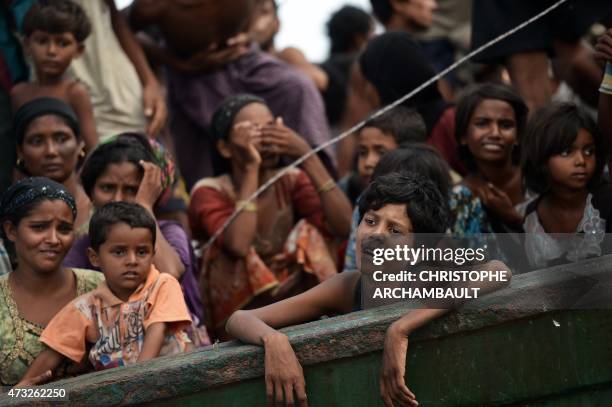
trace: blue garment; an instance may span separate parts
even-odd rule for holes
[[[21,32],[24,16],[36,0],[13,0],[8,7],[4,4],[0,5],[0,50],[10,73],[12,82],[15,83],[27,80],[29,75],[29,71],[22,54],[21,45],[13,31],[15,29],[19,32]]]
[[[357,271],[356,252],[356,235],[359,224],[359,209],[357,204],[352,214],[351,229],[349,238],[346,249],[345,256],[344,266],[342,271]],[[360,201],[358,197],[357,202]]]
[[[463,236],[484,233],[492,233],[493,229],[490,223],[485,209],[480,199],[472,193],[468,187],[460,184],[455,186],[452,190],[449,204],[451,212],[453,216],[454,222],[451,228],[452,233],[457,236]]]

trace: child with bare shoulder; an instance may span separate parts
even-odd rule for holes
[[[85,144],[86,151],[90,151],[98,144],[98,139],[90,96],[85,86],[77,81],[67,78],[65,74],[72,61],[83,53],[85,47],[84,42],[89,35],[91,30],[89,19],[81,7],[70,0],[43,0],[35,3],[25,16],[23,28],[25,37],[24,46],[26,52],[33,62],[36,79],[32,82],[24,82],[17,85],[11,90],[11,103],[14,111],[31,100],[43,97],[51,97],[63,100],[70,105],[77,115]]]
[[[346,271],[326,280],[312,289],[291,298],[257,309],[236,311],[228,320],[226,329],[229,334],[245,342],[262,346],[265,351],[265,373],[267,394],[271,405],[285,401],[289,405],[307,405],[307,398],[303,370],[287,336],[276,329],[315,320],[322,316],[349,312],[361,309],[362,297],[361,283],[362,273],[355,271]],[[359,202],[360,221],[357,236],[357,252],[364,256],[371,257],[371,241],[391,236],[401,241],[410,242],[416,234],[423,233],[443,234],[448,227],[449,209],[437,185],[421,176],[411,172],[392,172],[375,179],[364,192]],[[413,309],[390,325],[386,332],[380,381],[381,396],[386,406],[398,405],[417,406],[418,402],[405,383],[406,360],[409,334],[451,309]],[[502,282],[478,282],[473,284],[486,293],[501,288]],[[484,266],[493,269],[507,269],[500,261],[492,260]],[[357,266],[361,269],[361,255]]]

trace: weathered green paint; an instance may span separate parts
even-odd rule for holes
[[[423,406],[449,406],[517,403],[521,405],[548,395],[558,400],[582,398],[590,403],[580,405],[609,405],[612,401],[609,391],[586,391],[595,386],[606,384],[612,387],[612,312],[576,311],[542,315],[534,318],[522,319],[505,324],[503,329],[492,327],[428,341],[419,341],[411,345],[407,365],[407,382]],[[334,361],[306,368],[306,376],[310,406],[383,406],[379,400],[378,381],[381,353],[375,352],[356,357]],[[222,387],[167,402],[159,402],[154,405],[209,406],[265,406],[264,380],[260,379]],[[560,323],[559,327],[554,326],[553,319]],[[557,399],[557,395],[564,392],[568,393]]]
[[[513,279],[512,289],[505,289],[434,322],[411,337],[407,368],[407,381],[423,406],[480,405],[575,405],[612,405],[612,311],[558,311],[543,313],[542,309],[554,308],[561,298],[578,299],[602,292],[595,283],[612,274],[612,256],[519,276]],[[263,374],[263,353],[260,348],[229,343],[213,349],[201,350],[170,358],[161,358],[136,366],[110,370],[55,383],[49,386],[68,388],[72,405],[109,405],[154,402],[158,405],[251,406],[265,405]],[[305,369],[310,406],[362,406],[379,405],[378,378],[381,352],[385,331],[390,323],[407,311],[400,305],[359,312],[293,327],[286,330]],[[0,397],[0,405],[33,405]],[[521,311],[504,309],[518,304],[530,305]],[[476,304],[488,310],[474,309]]]

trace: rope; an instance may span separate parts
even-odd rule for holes
[[[522,23],[479,47],[458,60],[454,63],[407,94],[388,105],[380,109],[368,117],[341,134],[318,146],[283,169],[256,190],[246,201],[251,202],[256,199],[266,190],[292,169],[297,167],[309,158],[320,151],[338,142],[361,129],[367,122],[380,116],[400,105],[440,79],[476,55],[496,44],[550,13],[568,1],[569,0],[559,0],[554,4]],[[202,248],[203,251],[207,250],[214,242],[227,228],[242,211],[242,208],[236,210],[212,236]]]

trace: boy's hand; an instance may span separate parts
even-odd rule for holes
[[[282,118],[278,117],[274,123],[264,126],[262,130],[262,151],[268,152],[270,153],[288,156],[292,158],[298,158],[308,153],[312,149],[305,140],[292,130],[284,125]]]
[[[157,83],[158,82],[152,82],[143,87],[143,104],[145,117],[149,120],[149,124],[147,127],[146,132],[149,137],[157,137],[165,125],[167,118],[167,109],[163,94]]]
[[[231,138],[232,144],[240,156],[236,158],[243,168],[252,167],[256,167],[258,168],[261,163],[261,156],[258,150],[261,144],[262,134],[260,127],[248,121],[237,123],[233,126],[233,134]]]
[[[27,379],[23,380],[18,383],[13,387],[31,387],[35,386],[42,385],[48,382],[53,378],[53,374],[51,370],[47,370],[47,371],[37,376]]]
[[[596,51],[594,55],[596,59],[606,62],[612,62],[612,28],[607,30],[607,32],[599,38],[595,48]]]
[[[300,406],[307,406],[307,397],[305,389],[305,382],[302,368],[290,344],[288,338],[284,335],[276,332],[264,338],[265,358],[265,372],[266,392],[269,406],[274,407],[276,401],[277,406],[287,405],[292,407],[296,404],[294,398],[294,390],[297,395]]]
[[[386,332],[385,339],[382,368],[380,378],[380,387],[381,397],[386,407],[393,407],[395,402],[400,406],[418,406],[415,395],[409,390],[405,383],[405,369],[408,344],[408,336],[399,329],[396,324],[392,324]]]
[[[151,211],[156,202],[163,190],[161,177],[162,175],[161,168],[150,162],[146,162],[141,160],[139,164],[140,164],[144,172],[143,177],[136,195],[136,202]]]

